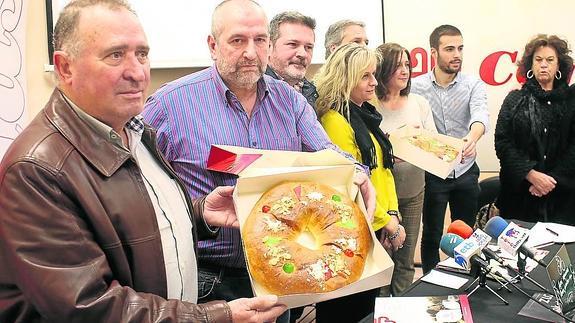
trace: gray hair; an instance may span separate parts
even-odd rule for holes
[[[350,20],[346,19],[347,20],[341,20],[336,22],[329,26],[328,30],[326,32],[324,45],[326,50],[325,57],[327,59],[331,53],[330,48],[332,45],[339,46],[341,45],[343,38],[343,33],[345,29],[349,26],[357,25],[365,29],[365,25],[363,22],[359,21]]]
[[[221,2],[215,7],[215,8],[212,14],[211,25],[211,35],[217,40],[221,32],[222,27],[217,15],[222,7],[228,3],[233,1],[235,0],[225,0]],[[253,0],[246,0],[254,4],[263,10],[258,2],[257,2]]]
[[[291,23],[300,24],[308,27],[314,31],[316,26],[316,21],[312,17],[306,16],[296,11],[285,11],[274,16],[270,22],[269,28],[270,38],[271,43],[274,44],[276,40],[280,37],[279,28],[282,23]]]
[[[79,52],[83,44],[78,34],[78,27],[80,18],[80,14],[83,9],[94,6],[103,6],[112,10],[125,9],[135,14],[135,12],[127,1],[123,0],[74,0],[67,4],[60,14],[54,29],[53,36],[53,46],[55,51],[65,51],[74,58]]]

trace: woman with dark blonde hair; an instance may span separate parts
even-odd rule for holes
[[[319,96],[316,102],[317,113],[323,126],[332,142],[370,168],[371,172],[370,178],[377,192],[377,204],[372,226],[375,231],[385,231],[380,235],[386,248],[396,250],[402,248],[405,238],[405,229],[400,225],[396,192],[392,173],[393,159],[391,143],[379,127],[382,117],[369,102],[374,97],[376,82],[375,75],[378,59],[378,53],[363,46],[353,43],[340,47],[331,54],[314,79]],[[357,322],[373,311],[375,299],[380,289],[376,289],[316,304],[316,314],[317,322]]]
[[[574,60],[569,56],[570,50],[566,41],[554,35],[540,34],[526,44],[522,59],[518,62],[520,75],[526,77],[526,81],[520,90],[511,91],[505,99],[500,110],[495,132],[495,149],[500,162],[500,193],[496,203],[503,217],[534,222],[556,222],[575,225],[575,217],[573,213],[575,205],[575,129],[573,95],[569,90],[568,83]]]
[[[416,94],[410,94],[411,72],[411,65],[409,53],[406,49],[395,43],[386,43],[378,47],[377,51],[382,57],[376,76],[378,83],[376,87],[377,103],[377,110],[384,116],[380,127],[384,133],[389,133],[405,125],[437,132],[430,106],[425,98]],[[399,205],[399,210],[402,216],[402,223],[406,232],[406,239],[403,248],[391,254],[395,265],[390,287],[382,289],[382,295],[399,295],[413,282],[414,272],[414,256],[418,238],[422,214],[425,182],[425,173],[422,169],[396,158],[393,170]]]

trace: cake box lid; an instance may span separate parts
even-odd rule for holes
[[[241,177],[246,177],[256,175],[288,172],[294,168],[301,171],[302,167],[322,167],[350,165],[354,165],[354,163],[337,152],[331,149],[326,149],[315,152],[303,152],[272,150],[266,150],[224,145],[212,145],[208,159],[207,165],[207,169],[237,175]]]

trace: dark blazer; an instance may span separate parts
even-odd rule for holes
[[[315,107],[315,104],[318,97],[318,93],[316,88],[315,85],[304,78],[302,87],[301,88],[301,94],[306,98],[307,102],[311,105],[315,112],[316,105]],[[276,79],[282,79],[277,74],[272,68],[268,66],[266,72],[264,73]]]

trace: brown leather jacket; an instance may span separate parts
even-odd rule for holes
[[[46,106],[14,142],[6,153],[0,165],[0,322],[226,322],[231,321],[231,312],[226,302],[214,302],[198,305],[176,300],[166,300],[167,287],[161,242],[153,207],[139,172],[139,168],[130,154],[101,138],[74,113],[59,91],[55,90]],[[171,176],[177,178],[173,171],[161,156],[155,145],[155,131],[146,125],[142,140]],[[210,233],[202,218],[195,219],[191,214],[194,229],[201,235]],[[188,201],[192,214],[201,215],[204,200]]]

